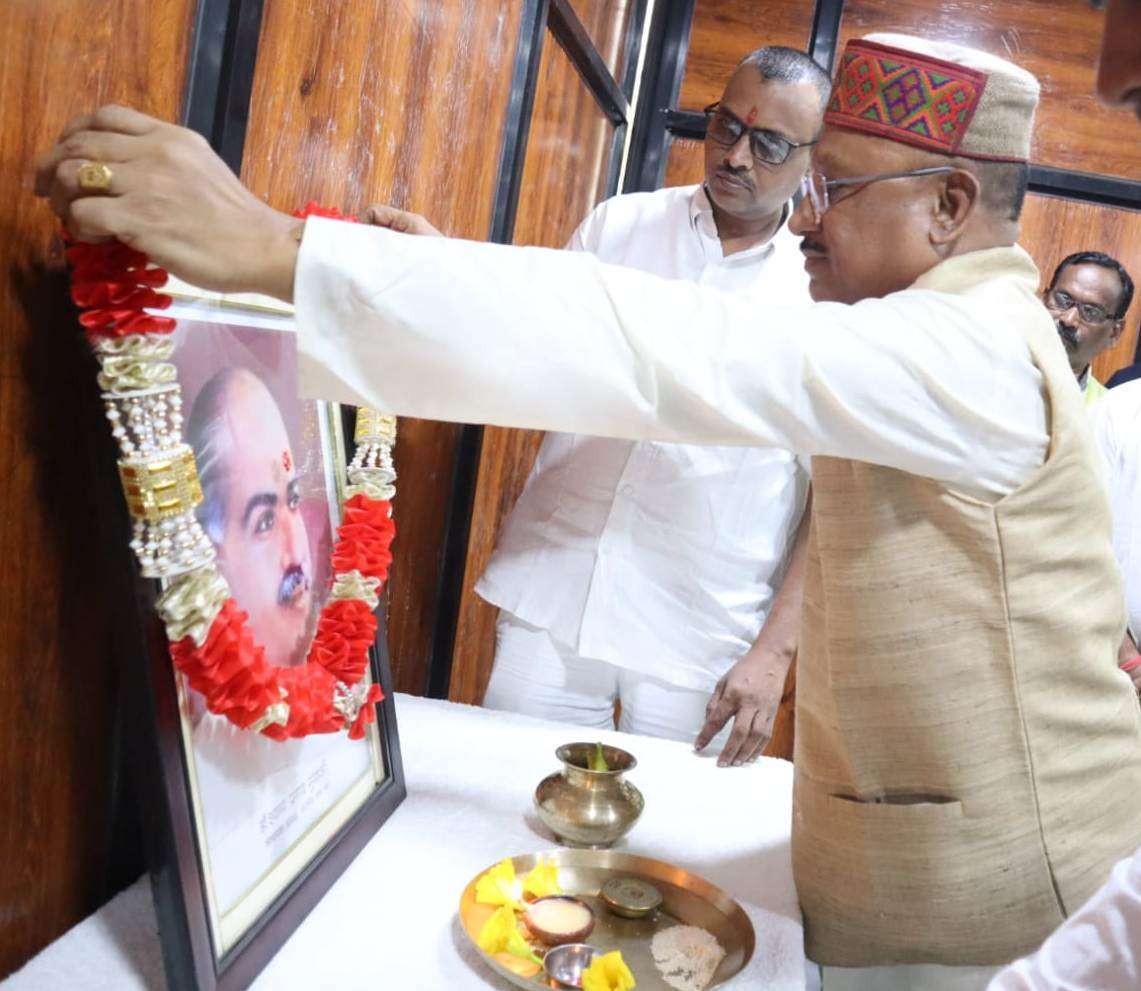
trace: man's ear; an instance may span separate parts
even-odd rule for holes
[[[1120,337],[1124,329],[1125,323],[1124,317],[1115,321],[1113,329],[1110,338],[1110,342],[1116,342]]]
[[[961,233],[968,219],[977,206],[981,191],[977,176],[964,169],[957,169],[940,177],[939,198],[930,237],[934,245],[944,245],[955,240]]]

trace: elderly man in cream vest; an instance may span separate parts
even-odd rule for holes
[[[852,42],[845,51],[805,196],[790,222],[802,242],[815,303],[781,308],[604,264],[586,255],[421,238],[316,218],[301,226],[252,197],[198,139],[179,129],[116,107],[77,121],[41,163],[38,185],[79,237],[122,236],[185,279],[211,288],[260,291],[295,299],[302,384],[308,394],[417,416],[672,442],[780,446],[812,457],[815,490],[798,688],[792,857],[810,957],[825,966],[825,987],[980,987],[993,967],[1032,949],[1107,878],[1112,864],[1141,843],[1141,716],[1130,680],[1115,663],[1126,620],[1097,457],[1062,345],[1036,294],[1039,273],[1016,241],[1038,85],[1011,63],[959,46],[891,36]],[[78,187],[78,165],[109,162],[114,178],[97,196]]]

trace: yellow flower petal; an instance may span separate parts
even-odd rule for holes
[[[501,952],[506,948],[508,928],[514,928],[515,924],[514,913],[510,908],[500,908],[490,917],[480,930],[477,940],[477,945],[485,952],[491,954]]]
[[[519,930],[514,910],[507,906],[502,906],[491,916],[481,929],[477,939],[477,944],[481,950],[491,955],[506,952],[518,957],[538,962],[539,959]]]
[[[559,882],[558,868],[553,860],[547,861],[541,860],[524,878],[522,884],[522,891],[538,898],[563,894],[563,890]]]
[[[481,904],[496,905],[505,905],[521,911],[523,907],[521,903],[522,891],[521,886],[516,877],[513,862],[508,857],[496,865],[478,879],[476,887],[476,901]]]
[[[594,958],[582,976],[582,991],[631,991],[637,986],[633,975],[623,959],[620,951],[614,951]]]

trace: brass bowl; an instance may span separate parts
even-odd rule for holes
[[[568,895],[553,895],[538,899],[528,905],[523,915],[524,924],[537,941],[549,947],[572,943],[577,944],[583,943],[595,927],[595,912],[584,900]],[[544,927],[537,919],[537,907],[552,902],[560,902],[573,903],[585,916],[583,924],[577,930],[557,931]]]
[[[622,777],[638,764],[633,755],[617,747],[603,746],[603,755],[610,770],[593,772],[586,766],[596,744],[580,742],[562,745],[555,753],[564,766],[563,770],[550,775],[541,781],[534,794],[534,804],[539,818],[566,846],[596,849],[609,847],[631,829],[644,810],[644,799],[639,790]]]

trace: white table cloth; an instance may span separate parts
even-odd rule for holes
[[[396,708],[409,795],[253,984],[258,989],[383,988],[417,991],[510,987],[485,967],[459,927],[457,909],[460,892],[473,875],[505,856],[549,849],[556,844],[532,812],[532,793],[540,778],[558,768],[554,747],[584,736],[575,727],[443,702],[398,695]],[[758,947],[750,966],[729,985],[735,989],[787,991],[805,988],[802,926],[793,883],[789,850],[792,768],[787,762],[765,759],[744,768],[716,768],[714,759],[695,755],[687,745],[665,740],[591,732],[634,753],[639,765],[628,777],[646,796],[644,816],[617,848],[671,862],[698,873],[736,897],[753,920]],[[51,945],[1,985],[5,991],[164,988],[163,964],[148,878],[143,878]]]

